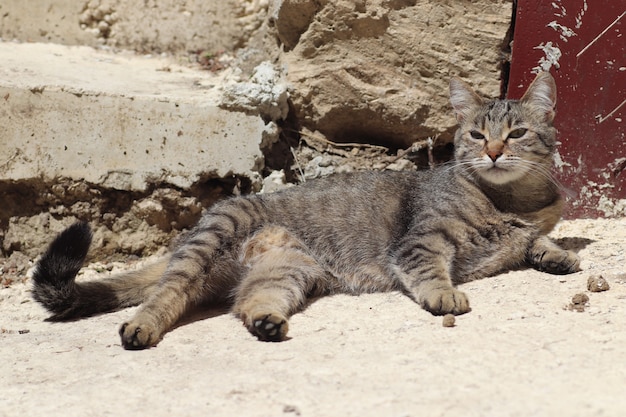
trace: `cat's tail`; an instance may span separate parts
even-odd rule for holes
[[[53,314],[48,321],[59,321],[75,319],[112,311],[142,303],[153,291],[166,267],[169,258],[162,259],[137,271],[120,274],[100,281],[76,282],[76,277],[86,257],[92,238],[92,233],[88,223],[80,222],[69,227],[57,236],[37,263],[33,273],[33,297]]]

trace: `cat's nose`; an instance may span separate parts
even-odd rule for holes
[[[497,159],[503,155],[504,143],[501,141],[494,140],[496,141],[488,141],[485,146],[484,150],[488,157],[495,163]]]
[[[492,161],[494,162],[503,155],[501,151],[499,150],[491,150],[487,151],[487,154]]]

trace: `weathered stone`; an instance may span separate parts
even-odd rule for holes
[[[261,115],[268,120],[275,121],[285,119],[289,112],[287,86],[281,79],[281,75],[271,63],[267,62],[263,62],[255,68],[252,76],[249,81],[244,81],[228,84],[223,87],[223,96],[221,99],[221,106],[227,109],[237,111],[242,111],[256,115]]]
[[[301,35],[306,31],[321,6],[321,2],[314,0],[304,0],[295,2],[282,0],[277,0],[272,2],[272,7],[270,11],[270,18],[277,31],[277,35],[283,46],[286,51],[293,49],[298,43]]]
[[[278,35],[288,50],[284,57],[288,69],[287,78],[293,87],[292,99],[297,117],[306,128],[319,131],[332,141],[356,141],[382,143],[405,148],[417,140],[433,137],[443,144],[451,140],[455,124],[448,103],[448,80],[452,75],[468,79],[483,95],[498,96],[500,89],[500,47],[510,23],[511,2],[488,0],[469,2],[444,1],[422,2],[408,0],[340,1],[315,1],[285,0],[276,3],[273,14]],[[292,21],[281,22],[281,16]]]

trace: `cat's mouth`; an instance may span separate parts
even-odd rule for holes
[[[522,177],[524,173],[519,170],[508,167],[504,167],[494,163],[490,167],[486,167],[478,171],[479,175],[484,179],[489,182],[496,184],[502,184],[514,181]]]
[[[495,164],[485,170],[491,173],[507,173],[511,172],[511,170],[501,166],[499,166]]]

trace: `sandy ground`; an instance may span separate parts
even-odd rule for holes
[[[553,235],[580,253],[583,271],[569,276],[553,276],[531,270],[519,270],[461,286],[471,299],[473,312],[457,318],[455,327],[444,328],[441,317],[432,317],[400,293],[388,293],[356,297],[336,296],[320,299],[291,319],[290,340],[282,343],[257,342],[232,315],[214,312],[175,329],[155,348],[144,351],[123,351],[117,335],[117,325],[132,314],[132,309],[75,322],[51,324],[43,321],[47,314],[30,298],[28,282],[0,289],[0,416],[9,416],[237,416],[483,416],[626,416],[626,219],[569,221],[561,224]],[[604,275],[611,287],[609,291],[593,293],[586,290],[589,275]],[[576,293],[586,293],[590,300],[583,313],[565,309]]]

